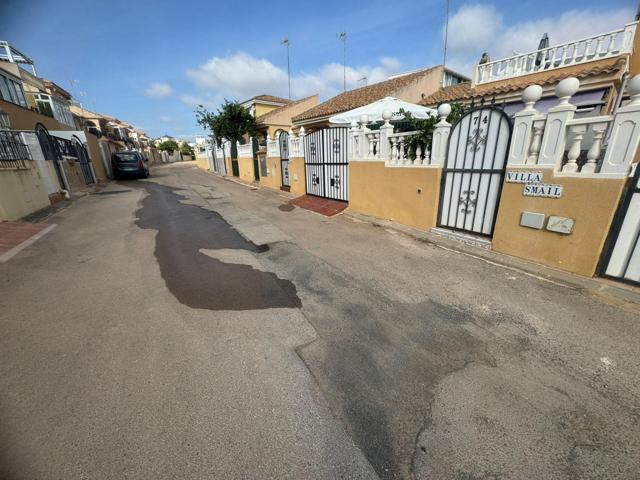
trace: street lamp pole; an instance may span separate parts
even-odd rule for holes
[[[346,91],[346,45],[347,33],[345,32],[339,32],[337,35],[338,39],[343,42],[343,90]]]
[[[291,91],[290,70],[290,54],[289,50],[290,46],[290,42],[288,38],[284,37],[286,38],[281,42],[281,44],[286,46],[287,50],[287,65],[288,81],[288,85],[289,99],[291,99]]]

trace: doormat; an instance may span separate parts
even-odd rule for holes
[[[330,217],[340,213],[348,207],[348,203],[334,200],[328,199],[307,195],[302,196],[290,201],[290,203],[298,207],[306,209],[322,215]]]

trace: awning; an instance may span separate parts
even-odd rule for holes
[[[330,117],[329,121],[333,124],[349,124],[353,121],[359,122],[364,114],[368,117],[368,122],[383,121],[382,115],[385,110],[389,110],[392,114],[391,121],[404,119],[404,115],[400,113],[400,109],[411,113],[414,118],[422,119],[426,119],[432,116],[437,116],[437,111],[427,107],[403,101],[393,97],[385,97],[385,98],[364,106]]]

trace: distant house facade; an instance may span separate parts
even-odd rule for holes
[[[305,126],[306,131],[311,132],[315,129],[329,126],[329,118],[334,115],[360,107],[389,96],[413,103],[418,103],[424,96],[434,93],[446,85],[455,85],[469,80],[469,78],[443,66],[436,66],[403,74],[395,75],[384,81],[344,92],[292,118],[295,127]]]
[[[262,94],[263,95],[258,95],[248,100],[241,102],[240,105],[247,109],[253,116],[257,118],[270,112],[273,110],[291,103],[291,101],[277,96]]]

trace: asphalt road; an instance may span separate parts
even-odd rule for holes
[[[441,248],[344,216],[326,218],[288,205],[280,193],[245,187],[196,170],[191,163],[156,167],[150,180],[115,183],[101,194],[87,196],[52,218],[59,227],[0,268],[0,479],[165,479],[340,479],[345,478],[492,479],[638,479],[640,470],[640,311],[610,305],[574,289]]]

